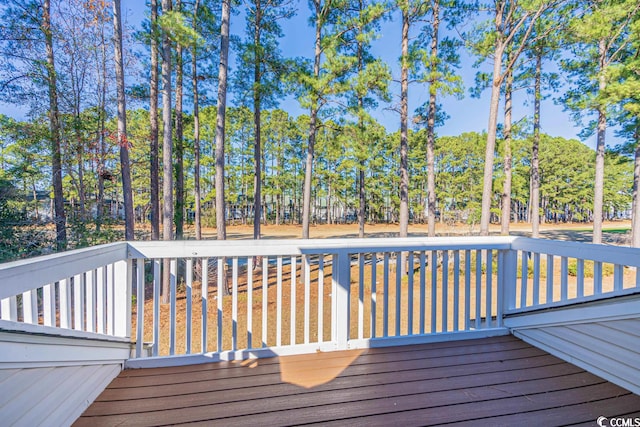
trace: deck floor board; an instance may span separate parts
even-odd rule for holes
[[[211,425],[300,425],[304,424],[341,425],[442,425],[450,423],[496,425],[528,424],[549,425],[592,423],[601,415],[609,417],[640,412],[640,397],[513,337],[498,337],[484,339],[388,348],[294,356],[249,361],[123,371],[77,421],[75,425],[170,425],[184,423]]]

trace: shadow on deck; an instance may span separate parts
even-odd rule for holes
[[[170,425],[195,422],[210,425],[292,425],[311,424],[334,425],[442,425],[450,423],[473,425],[595,425],[598,417],[640,417],[640,396],[634,394],[511,336],[500,337],[409,346],[347,351],[187,366],[123,371],[85,412],[74,425]]]

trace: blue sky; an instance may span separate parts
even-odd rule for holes
[[[469,87],[473,85],[475,74],[478,70],[472,67],[475,60],[466,52],[462,52],[462,63],[459,71],[463,78],[466,92],[463,100],[458,100],[453,97],[440,98],[440,102],[450,118],[437,130],[440,136],[455,135],[470,131],[482,131],[487,129],[490,90],[485,90],[480,98],[472,98],[469,94]],[[314,38],[313,28],[309,24],[310,13],[306,1],[297,1],[297,15],[281,24],[284,35],[279,44],[285,57],[310,57],[313,52]],[[374,53],[391,66],[393,78],[399,80],[398,60],[400,55],[400,17],[397,12],[387,21],[382,24],[380,33],[373,46]],[[581,140],[578,136],[581,128],[573,123],[568,113],[563,111],[563,107],[554,103],[551,96],[542,102],[541,121],[542,132],[552,135]],[[533,108],[533,98],[522,91],[514,94],[513,121],[515,122],[526,116],[531,117]],[[380,105],[373,115],[390,131],[396,131],[400,126],[399,113],[389,109],[390,105]],[[428,99],[427,85],[413,84],[409,90],[409,109],[411,113]],[[146,14],[144,3],[136,0],[123,6],[129,14],[132,23],[138,22]],[[290,96],[282,101],[280,107],[295,115],[309,112],[300,109],[298,102]],[[244,16],[236,14],[231,17],[231,33],[241,36],[245,28]],[[393,83],[390,88],[393,95],[392,104],[399,102],[399,84]],[[613,131],[609,130],[607,136],[608,145],[612,146],[620,142],[613,136]],[[582,141],[590,147],[595,147],[595,136]],[[482,66],[485,71],[491,71],[491,64],[487,62]],[[233,51],[231,61],[233,65]]]
[[[472,66],[474,59],[463,51],[460,72],[464,80],[466,91],[465,97],[460,101],[452,97],[440,98],[440,102],[450,118],[437,130],[440,136],[455,135],[471,131],[481,132],[487,128],[490,90],[485,90],[479,99],[471,98],[467,89],[473,84],[476,71]],[[279,41],[283,55],[287,57],[310,57],[313,51],[313,30],[309,23],[309,12],[306,2],[298,2],[298,13],[292,19],[282,22],[284,37]],[[383,23],[378,37],[373,46],[374,53],[391,66],[393,78],[397,80],[399,76],[398,59],[400,55],[400,35],[399,14],[394,14],[389,21]],[[572,122],[569,115],[549,97],[542,103],[541,126],[543,132],[555,136],[580,139],[578,135],[581,129]],[[147,6],[144,0],[123,1],[123,15],[130,26],[139,30],[141,20],[145,17]],[[514,122],[532,114],[533,105],[531,97],[523,92],[514,94],[513,118]],[[391,132],[399,129],[399,113],[389,109],[390,105],[381,104],[373,115]],[[428,94],[426,85],[414,84],[409,89],[409,106],[410,113],[427,100]],[[294,98],[288,97],[282,101],[280,107],[295,115],[305,113]],[[239,14],[232,15],[231,32],[241,36],[245,26],[243,16]],[[18,107],[10,105],[0,105],[0,112],[16,117],[22,117],[27,112]],[[398,104],[399,84],[394,83],[389,87],[393,96],[391,104]],[[612,146],[620,142],[613,134],[613,130],[608,130],[607,137],[608,145]],[[595,145],[595,136],[582,141],[593,149]],[[491,64],[487,63],[483,64],[485,71],[490,71]],[[232,52],[231,63],[233,67],[234,56]]]

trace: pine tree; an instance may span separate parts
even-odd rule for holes
[[[122,32],[120,0],[114,0],[113,7],[114,32],[116,77],[118,112],[117,116],[118,126],[117,140],[120,148],[120,159],[122,186],[125,212],[125,239],[128,241],[134,240],[134,229],[133,202],[129,158],[129,143],[127,135],[126,120],[126,107],[123,56],[122,47]]]
[[[580,123],[585,116],[595,116],[585,128],[584,135],[597,133],[593,208],[593,243],[602,243],[602,237],[605,161],[605,142],[607,119],[612,102],[606,92],[609,81],[609,70],[619,62],[632,41],[629,35],[629,29],[640,9],[638,2],[631,0],[608,0],[606,1],[582,1],[570,28],[573,41],[572,50],[573,58],[563,62],[563,68],[573,79],[573,87],[566,92],[563,101],[568,109],[574,112],[574,119]]]

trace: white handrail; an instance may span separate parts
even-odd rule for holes
[[[518,237],[503,236],[497,237],[467,237],[350,239],[120,242],[0,265],[0,319],[10,322],[20,321],[31,324],[122,337],[131,337],[132,289],[136,288],[137,307],[136,330],[138,356],[146,355],[143,339],[152,343],[152,356],[160,356],[159,341],[166,338],[172,354],[183,354],[236,352],[246,355],[275,348],[310,351],[316,348],[351,348],[387,342],[414,342],[425,337],[461,333],[495,333],[503,328],[503,316],[534,310],[640,292],[640,249]],[[170,310],[160,310],[161,260],[169,260],[171,279]],[[176,290],[185,285],[185,303],[177,304]],[[223,296],[227,268],[231,300]],[[160,316],[167,311],[171,318],[160,327]],[[205,330],[191,327],[197,315]],[[593,263],[593,280],[584,272]],[[265,274],[257,273],[246,266],[260,267]],[[204,292],[193,286],[200,281]],[[153,327],[144,326],[151,317]],[[407,267],[413,274],[401,274]]]

